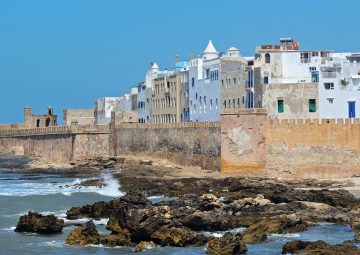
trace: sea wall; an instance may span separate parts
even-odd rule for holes
[[[267,171],[276,175],[297,177],[302,178],[344,178],[356,175],[360,175],[360,124],[359,119],[342,119],[320,120],[316,119],[312,120],[307,119],[305,120],[269,120],[267,123],[266,137],[267,149]]]
[[[333,119],[329,120],[307,119],[272,120],[267,118],[266,109],[248,109],[223,112],[221,124],[222,134],[221,140],[222,144],[221,163],[223,174],[262,176],[289,178],[345,178],[360,174],[360,119]]]
[[[220,122],[214,122],[202,123],[200,122],[195,122],[191,123],[179,123],[157,124],[116,124],[112,130],[112,149],[115,156],[131,154],[142,155],[167,159],[177,164],[199,166],[206,169],[215,170],[220,170],[220,157],[221,153],[220,132]]]
[[[68,126],[59,127],[39,128],[15,130],[0,130],[0,153],[22,152],[26,156],[39,158],[39,161],[69,163],[75,160],[84,160],[96,157],[109,157],[109,130],[108,126],[100,126],[88,125],[90,126],[66,127]]]

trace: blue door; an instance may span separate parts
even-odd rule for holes
[[[348,104],[349,118],[355,118],[355,101],[349,101]]]

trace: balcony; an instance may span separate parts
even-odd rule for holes
[[[322,78],[337,78],[337,73],[335,72],[322,72]]]

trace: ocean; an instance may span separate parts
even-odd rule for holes
[[[99,245],[91,245],[82,247],[65,245],[65,241],[67,234],[76,227],[65,227],[62,233],[51,235],[42,235],[30,233],[16,233],[14,229],[20,216],[30,211],[46,214],[53,214],[65,220],[65,211],[74,206],[81,206],[102,200],[106,201],[124,195],[118,182],[108,173],[103,175],[107,186],[103,188],[89,187],[79,187],[73,186],[87,179],[63,177],[59,175],[39,174],[19,174],[0,169],[0,254],[68,254],[135,254],[133,247],[120,247],[110,248]],[[289,241],[298,239],[314,241],[321,240],[333,244],[341,243],[346,240],[352,240],[354,235],[349,226],[339,226],[328,223],[320,223],[319,225],[301,233],[271,235],[268,242],[251,245],[247,244],[249,255],[279,255],[284,244]],[[171,254],[175,255],[186,254],[192,255],[205,254],[206,247],[189,248],[157,247],[142,253],[160,255]],[[95,222],[100,233],[110,233],[105,228],[108,219],[102,219]],[[166,197],[149,197],[153,203],[166,199]],[[222,236],[223,232],[211,233],[207,232],[206,235]],[[232,230],[232,232],[242,232],[243,228]],[[86,222],[85,218],[79,222]]]

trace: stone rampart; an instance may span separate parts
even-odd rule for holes
[[[220,170],[220,156],[221,152],[220,137],[220,122],[214,122],[202,123],[200,122],[193,122],[189,123],[176,123],[154,124],[116,124],[112,136],[112,145],[114,156],[130,154],[135,154],[163,158],[182,165],[188,165],[199,166],[206,169],[215,170]]]
[[[270,173],[281,176],[290,176],[302,178],[343,178],[350,177],[354,175],[360,175],[360,123],[359,119],[332,119],[328,120],[324,119],[320,120],[316,119],[313,120],[307,119],[305,120],[268,120],[266,133],[267,153],[267,169]]]

